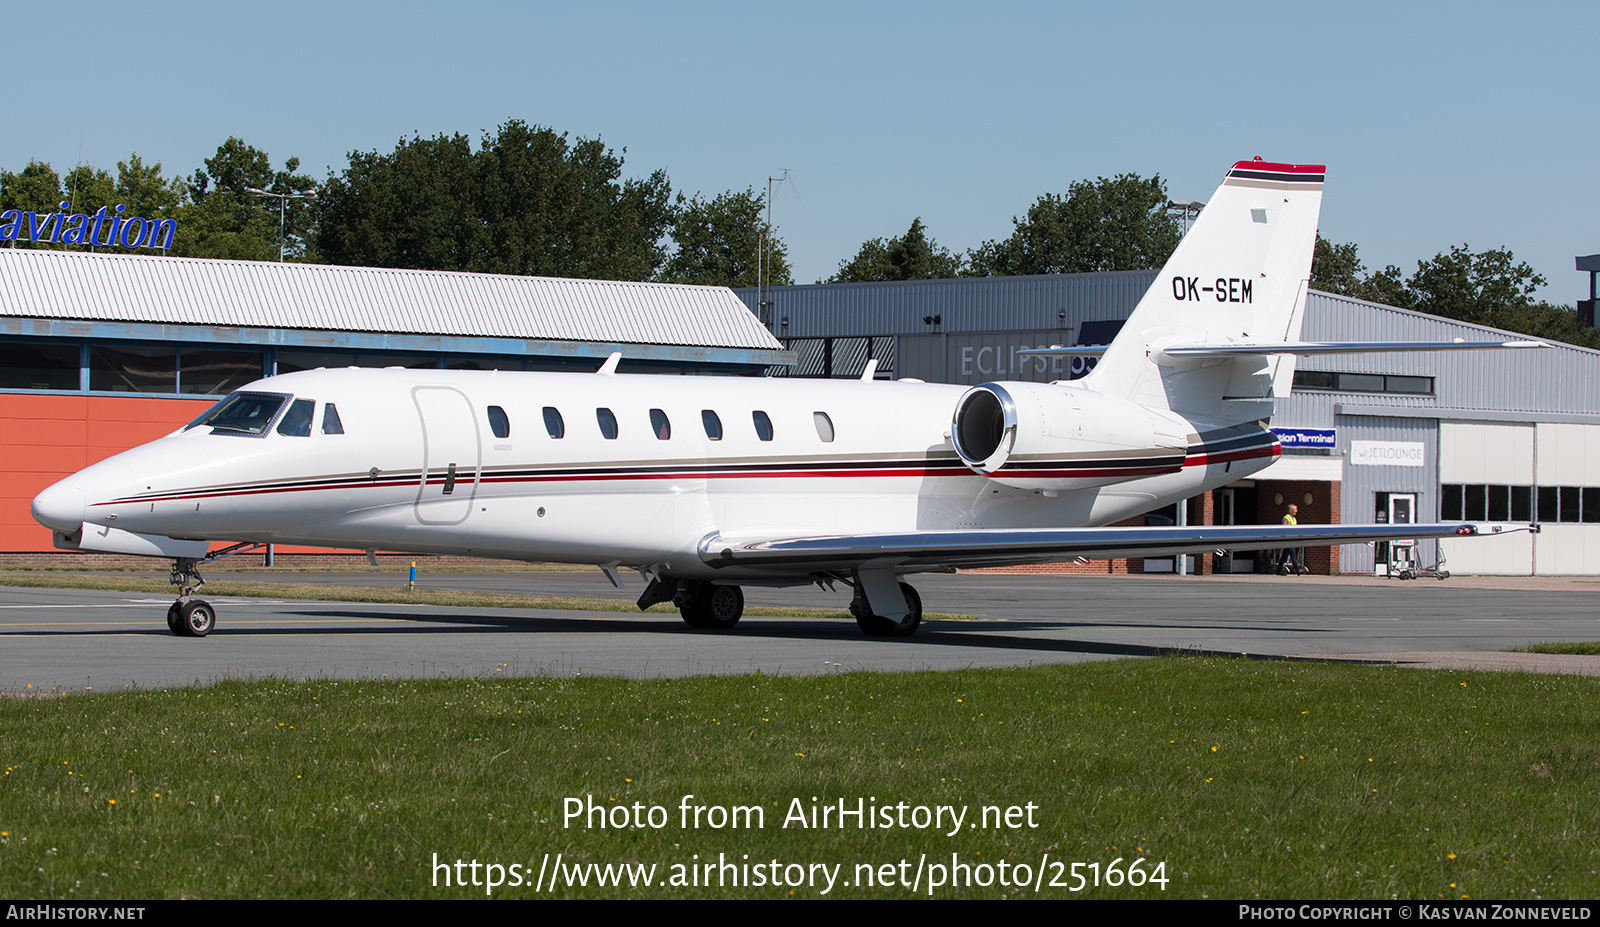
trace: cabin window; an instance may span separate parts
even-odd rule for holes
[[[671,436],[671,428],[669,419],[662,409],[651,409],[649,413],[652,431],[659,440],[669,440]]]
[[[835,435],[834,428],[830,418],[825,412],[817,411],[813,414],[815,426],[819,437],[824,443],[830,443],[834,441]]]
[[[616,417],[609,408],[598,408],[596,413],[599,427],[604,439],[613,440],[618,437],[618,426]]]
[[[707,438],[713,441],[721,441],[723,434],[722,424],[716,413],[712,410],[702,410],[702,422]]]
[[[774,432],[769,416],[763,411],[754,411],[753,416],[753,422],[758,438],[762,441],[772,441]]]
[[[332,403],[328,403],[325,408],[323,420],[322,433],[326,435],[341,435],[345,434],[336,406]]]
[[[276,429],[278,434],[288,436],[309,436],[315,409],[315,401],[308,399],[296,399],[291,404],[289,409],[281,419]]]
[[[543,408],[543,418],[549,436],[554,439],[564,438],[564,420],[556,408],[547,406]]]
[[[487,415],[493,435],[497,438],[504,439],[510,437],[510,426],[509,417],[502,407],[490,405],[487,409]]]
[[[256,436],[263,436],[288,397],[280,394],[237,392],[218,402],[190,424],[185,430],[200,426],[210,426],[213,434],[230,434]]]

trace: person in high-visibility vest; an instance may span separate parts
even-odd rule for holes
[[[1281,549],[1276,570],[1279,575],[1300,574],[1306,574],[1310,571],[1303,565],[1303,548],[1297,547],[1286,547]],[[1281,522],[1284,526],[1298,526],[1297,518],[1298,508],[1296,504],[1291,503]]]

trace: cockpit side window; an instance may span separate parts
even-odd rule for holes
[[[272,422],[289,398],[283,394],[244,392],[236,392],[224,398],[188,425],[185,430],[208,425],[212,430],[212,434],[259,436],[265,435]]]
[[[345,433],[338,413],[335,404],[330,402],[326,404],[323,418],[322,433],[326,435],[341,435]]]
[[[314,415],[315,401],[310,399],[295,399],[280,421],[276,429],[277,434],[288,436],[309,436]]]

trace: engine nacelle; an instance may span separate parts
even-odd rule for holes
[[[1188,445],[1188,424],[1133,403],[1075,387],[1019,382],[976,385],[960,398],[954,412],[951,437],[958,455],[969,468],[1003,484],[1025,489],[1064,490],[1096,487],[1159,474],[1177,472],[1183,467]]]

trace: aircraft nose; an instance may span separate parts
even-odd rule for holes
[[[86,498],[80,484],[75,479],[67,479],[48,487],[33,500],[31,509],[34,519],[42,525],[56,531],[68,533],[78,530],[84,521]]]

